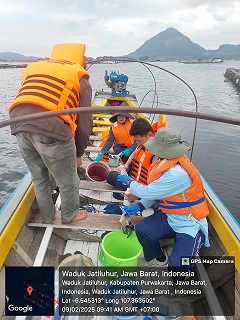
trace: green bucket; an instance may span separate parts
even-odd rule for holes
[[[138,263],[138,258],[142,251],[142,247],[138,241],[136,235],[132,234],[127,238],[123,232],[111,232],[104,236],[102,243],[102,248],[99,255],[99,260],[102,265],[111,267],[113,266],[136,267]]]

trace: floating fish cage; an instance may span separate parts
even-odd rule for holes
[[[238,88],[240,89],[240,69],[229,68],[227,69],[226,70],[224,74],[225,79],[226,78]]]

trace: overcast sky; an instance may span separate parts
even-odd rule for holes
[[[25,55],[32,55],[40,57],[49,57],[54,44],[68,42],[86,43],[86,56],[95,57],[105,55],[123,55],[134,51],[150,38],[170,27],[174,27],[192,41],[207,49],[216,49],[222,44],[240,44],[240,1],[218,0],[117,0],[34,0],[0,0],[0,52],[15,52]]]

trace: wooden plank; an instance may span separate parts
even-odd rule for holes
[[[90,142],[91,140],[96,141],[101,141],[102,140],[102,136],[100,135],[91,135],[89,138]]]
[[[203,290],[205,294],[205,296],[208,302],[212,315],[223,315],[223,312],[215,293],[211,283],[207,274],[202,263],[196,263],[196,268],[200,279],[205,281],[206,285],[207,286],[203,286]],[[219,316],[219,320],[221,319],[222,320],[227,319],[223,316]]]
[[[94,202],[101,203],[107,203],[105,204],[114,203],[118,203],[122,204],[122,201],[118,200],[114,198],[112,192],[104,192],[95,190],[87,190],[79,189],[79,195],[94,200]]]
[[[91,234],[88,233],[83,230],[61,229],[54,228],[53,232],[62,239],[66,240],[66,241],[70,240],[79,241],[100,242],[101,242],[101,234],[98,234],[98,232],[91,232]]]
[[[93,117],[100,118],[108,118],[112,117],[112,114],[100,113],[95,113],[94,112]]]
[[[98,125],[109,126],[110,126],[111,123],[107,120],[93,120],[93,123]]]
[[[83,249],[82,253],[91,259],[95,267],[96,265],[97,267],[98,263],[99,249],[100,243],[94,242],[92,243],[88,242],[84,242],[83,245]]]
[[[111,214],[97,213],[88,213],[88,217],[86,219],[78,221],[68,224],[62,224],[61,221],[60,212],[57,212],[55,220],[50,224],[44,224],[41,216],[39,212],[35,212],[30,217],[27,224],[30,226],[42,227],[47,228],[45,227],[51,226],[55,228],[67,228],[71,227],[73,229],[78,229],[101,230],[111,231],[116,230],[121,230],[121,224],[119,221],[120,215]],[[143,219],[142,217],[138,216],[132,216],[131,218],[134,225]]]
[[[99,153],[101,151],[101,147],[93,146],[87,146],[87,149],[86,147],[85,152],[94,152]]]
[[[109,126],[107,127],[94,127],[92,131],[92,132],[97,133],[101,133],[105,131],[109,130]]]
[[[239,273],[236,273],[235,276],[235,315],[240,315],[240,291],[239,293],[240,287],[240,277]]]
[[[15,252],[15,253],[19,255],[24,262],[24,266],[26,264],[27,266],[31,266],[33,265],[33,261],[26,252],[25,249],[24,250],[16,240],[12,248]]]
[[[48,247],[50,241],[52,236],[53,228],[54,227],[47,227],[45,230],[45,232],[41,243],[36,257],[34,262],[33,266],[42,266],[43,261]]]
[[[80,185],[79,188],[83,190],[99,191],[110,192],[124,192],[111,185],[106,182],[96,182],[84,180],[85,181],[81,180],[83,181],[80,181]]]
[[[70,254],[74,254],[74,252],[79,251],[83,253],[84,255],[83,250],[83,245],[84,241],[74,240],[76,241],[72,240],[68,240],[64,251],[64,255],[70,253]]]
[[[103,147],[93,146],[87,146],[86,150],[85,148],[85,153],[88,152],[93,152],[100,153],[100,152],[102,148]],[[111,153],[114,153],[113,149],[112,148],[108,151]]]

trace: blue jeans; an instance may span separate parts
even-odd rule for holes
[[[74,138],[72,138],[68,141],[62,141],[42,135],[26,132],[18,132],[16,136],[19,148],[31,174],[37,200],[41,214],[45,223],[51,223],[55,216],[55,208],[53,204],[49,179],[49,171],[55,179],[60,190],[61,198],[61,223],[69,223],[73,221],[79,208],[79,179],[77,174],[76,159],[76,150]]]

